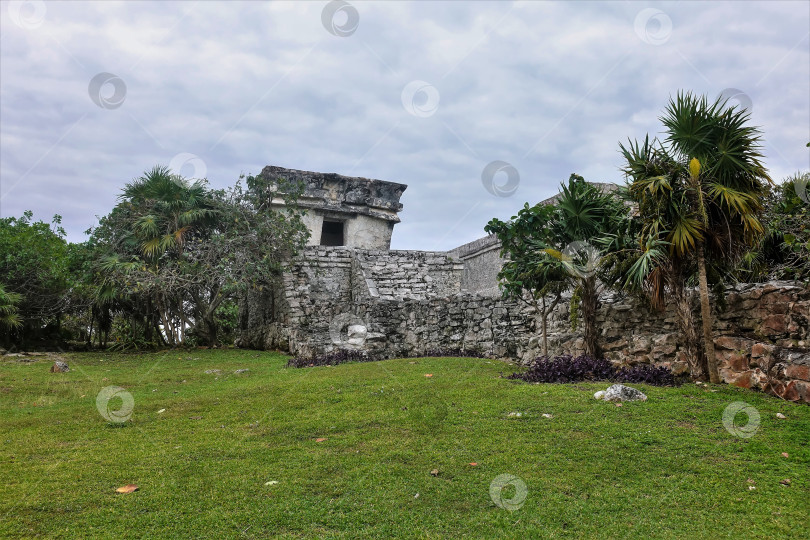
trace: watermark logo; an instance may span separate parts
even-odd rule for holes
[[[752,100],[746,93],[738,89],[732,88],[726,88],[716,97],[719,101],[724,102],[727,108],[733,108],[735,107],[746,112],[750,113],[753,111]]]
[[[404,88],[401,94],[402,105],[408,113],[416,117],[425,118],[432,116],[437,111],[440,99],[439,93],[436,87],[427,82],[419,80],[414,80],[407,84]]]
[[[169,168],[174,174],[191,179],[203,179],[207,178],[207,168],[205,163],[201,158],[194,154],[190,153],[180,153],[173,157],[169,164]],[[190,167],[192,169],[190,174],[183,174],[183,169]]]
[[[134,407],[134,399],[132,395],[122,387],[114,386],[107,386],[101,390],[97,396],[96,402],[97,408],[102,417],[109,422],[116,423],[122,423],[128,421],[132,415]],[[119,398],[121,401],[119,406],[118,402]],[[118,405],[117,409],[114,407]]]
[[[810,205],[810,174],[805,174],[801,176],[794,179],[794,190],[797,196],[804,202]]]
[[[728,432],[734,436],[742,438],[752,438],[759,428],[760,424],[760,415],[757,409],[744,402],[738,401],[732,403],[725,408],[722,417],[722,421],[725,428]],[[741,413],[747,417],[746,424],[740,424],[736,423],[736,418]]]
[[[491,194],[500,197],[510,197],[516,192],[520,183],[520,176],[516,168],[507,162],[497,160],[491,162],[483,169],[481,177],[482,183],[485,189]],[[506,177],[504,182],[496,182],[496,176]]]
[[[510,474],[501,474],[491,482],[489,492],[493,503],[500,508],[505,509],[511,512],[520,509],[523,505],[527,497],[528,491],[526,484],[521,478]],[[510,493],[513,489],[514,493]]]
[[[601,258],[601,254],[599,250],[586,241],[576,241],[567,245],[562,252],[562,261],[565,268],[572,275],[584,279],[592,277],[597,271]]]
[[[671,35],[673,26],[670,17],[663,11],[653,8],[648,8],[639,12],[636,16],[634,22],[634,28],[635,32],[640,39],[646,43],[653,45],[661,45],[667,42]]]
[[[346,37],[350,36],[356,31],[359,24],[359,14],[356,8],[347,2],[340,0],[333,0],[326,5],[322,11],[321,17],[324,28],[331,34],[338,37]]]
[[[118,109],[123,103],[126,96],[126,85],[120,77],[110,73],[102,72],[93,77],[90,82],[88,88],[88,94],[92,101],[98,106],[105,109]]]
[[[367,327],[363,319],[356,315],[349,313],[341,313],[333,318],[330,324],[330,337],[333,344],[339,347],[358,348],[362,347],[366,341],[368,333]]]
[[[45,19],[47,11],[45,3],[40,0],[28,0],[24,1],[13,1],[9,2],[8,9],[9,16],[14,24],[21,28],[28,30],[37,28],[41,26]]]

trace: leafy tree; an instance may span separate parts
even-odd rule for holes
[[[588,183],[580,176],[572,174],[567,185],[561,184],[561,192],[553,205],[526,206],[507,223],[494,218],[486,225],[486,231],[497,235],[502,244],[502,256],[507,260],[498,276],[506,296],[521,297],[524,293],[536,302],[540,299],[545,354],[547,354],[546,317],[556,305],[563,291],[573,289],[572,304],[572,324],[577,320],[577,313],[581,310],[586,353],[594,357],[601,357],[596,320],[598,297],[603,284],[613,285],[621,272],[622,260],[621,254],[632,237],[631,226],[626,207],[619,198],[610,193],[603,193],[599,187]],[[548,294],[552,299],[550,304],[545,304]]]
[[[743,281],[793,280],[802,281],[810,281],[810,201],[810,172],[793,174],[771,189],[763,201],[764,209],[762,221],[765,225],[765,233],[761,239],[729,273],[732,279]]]
[[[702,364],[695,348],[687,281],[697,272],[703,333],[703,350],[707,372],[712,382],[720,382],[714,350],[707,267],[710,262],[717,268],[730,266],[752,245],[756,243],[764,231],[761,221],[762,198],[767,191],[768,174],[761,161],[760,130],[748,125],[749,115],[744,109],[727,107],[725,100],[719,99],[711,103],[690,93],[679,93],[675,99],[671,99],[661,120],[665,128],[665,141],[629,142],[628,146],[619,145],[627,165],[622,169],[630,181],[629,194],[638,205],[643,225],[641,235],[642,257],[637,260],[630,281],[647,288],[660,306],[666,294],[674,295],[682,327],[693,367]]]
[[[553,206],[538,204],[531,207],[527,203],[508,223],[493,218],[485,228],[486,232],[496,235],[501,243],[501,256],[506,260],[498,274],[499,284],[505,297],[524,301],[528,298],[540,315],[543,344],[543,354],[548,357],[547,318],[559,302],[563,293],[570,285],[570,277],[559,260],[549,256],[543,250],[553,243],[550,232],[549,225],[556,212]]]
[[[17,305],[22,301],[22,296],[16,293],[7,292],[2,284],[0,284],[0,329],[12,330],[21,326],[21,320],[18,312]]]
[[[33,221],[33,213],[27,210],[20,218],[11,217],[0,219],[0,279],[7,293],[18,295],[17,314],[20,324],[14,332],[14,341],[19,345],[33,341],[57,337],[62,315],[70,308],[67,293],[71,286],[71,277],[69,273],[65,232],[60,225],[62,217],[55,215],[51,224],[41,221]]]
[[[95,240],[107,251],[97,266],[105,277],[100,290],[100,299],[141,314],[144,330],[158,329],[157,334],[171,346],[184,343],[192,333],[196,339],[213,344],[217,343],[220,322],[219,309],[251,287],[259,287],[279,274],[287,260],[304,245],[308,233],[295,204],[301,188],[284,182],[272,183],[261,177],[247,176],[245,188],[240,181],[229,190],[211,190],[204,180],[191,183],[161,167],[156,167],[125,187],[118,204],[94,233]],[[277,210],[269,204],[273,200],[285,202],[284,211]]]

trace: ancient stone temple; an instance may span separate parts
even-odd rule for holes
[[[308,210],[304,220],[311,234],[309,245],[389,250],[394,225],[400,222],[398,212],[403,208],[399,200],[407,185],[364,178],[348,177],[333,173],[327,174],[268,166],[263,169],[261,175],[273,180],[280,178],[302,183],[306,189],[298,202],[299,206]]]
[[[527,361],[541,355],[542,342],[536,308],[529,302],[501,298],[496,278],[502,264],[497,238],[484,237],[446,252],[389,250],[392,232],[402,206],[398,201],[407,186],[396,183],[266,166],[262,174],[302,181],[307,186],[300,205],[307,209],[306,224],[312,234],[309,245],[274,284],[246,298],[240,305],[240,335],[236,343],[241,347],[281,350],[306,359],[343,349],[364,351],[377,358],[410,357],[442,351],[475,351],[491,357]],[[727,289],[724,309],[718,312],[714,323],[720,375],[729,383],[760,388],[792,400],[810,400],[810,284],[778,283],[736,285]],[[606,292],[600,298],[597,318],[600,343],[609,359],[622,364],[649,363],[668,366],[677,372],[687,369],[674,311],[653,312],[644,301],[625,294]],[[570,292],[548,317],[549,354],[580,354],[585,351],[581,331],[572,330],[569,306]]]

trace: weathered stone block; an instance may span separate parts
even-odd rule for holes
[[[723,349],[741,351],[745,351],[749,350],[753,342],[749,339],[735,336],[721,336],[714,339],[715,347]]]
[[[785,367],[785,377],[791,379],[799,379],[805,381],[810,381],[810,366],[806,365],[796,364],[792,364]]]
[[[768,344],[762,342],[753,344],[751,351],[751,357],[756,358],[763,357],[772,354],[775,346]]]
[[[781,334],[786,333],[788,325],[786,316],[783,314],[776,314],[765,317],[760,326],[760,334],[764,335]]]

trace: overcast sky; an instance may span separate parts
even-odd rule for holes
[[[446,250],[484,235],[483,227],[491,217],[509,218],[526,202],[534,203],[554,194],[573,171],[592,181],[623,182],[618,142],[660,132],[659,116],[669,97],[684,88],[713,98],[724,93],[751,110],[753,122],[764,130],[766,163],[776,181],[810,164],[810,2],[423,2],[3,2],[0,18],[0,217],[18,216],[28,208],[45,221],[58,212],[71,241],[83,241],[83,232],[111,209],[123,185],[158,163],[172,166],[186,176],[206,176],[214,187],[230,186],[241,173],[258,173],[265,164],[408,183],[392,248]]]

